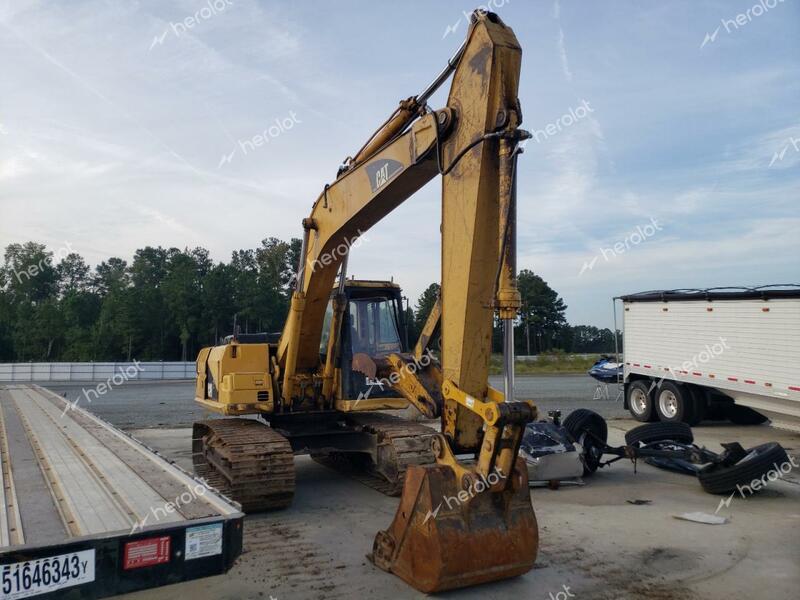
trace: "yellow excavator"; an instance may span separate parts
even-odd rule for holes
[[[197,360],[196,402],[225,417],[194,423],[193,456],[196,471],[251,512],[286,507],[291,503],[295,484],[293,455],[302,453],[393,496],[403,493],[393,522],[376,536],[371,556],[374,564],[424,592],[436,592],[520,575],[532,568],[538,550],[538,530],[528,488],[526,464],[517,456],[525,425],[538,417],[534,403],[514,401],[514,355],[513,322],[521,303],[516,284],[516,164],[521,141],[531,136],[520,128],[522,117],[518,96],[521,48],[513,32],[494,13],[475,11],[465,41],[434,81],[421,94],[405,99],[356,154],[345,161],[333,182],[325,186],[303,224],[302,248],[287,320],[281,334],[233,334],[223,345],[202,349]],[[413,349],[405,337],[400,287],[391,282],[347,279],[347,258],[355,240],[438,174],[442,179],[441,252],[441,293]],[[493,389],[487,381],[495,316],[504,326],[504,390]],[[412,404],[427,418],[440,418],[440,431],[381,411],[406,408]],[[446,108],[432,110],[426,101],[452,75]],[[441,342],[438,361],[427,346],[438,330]]]

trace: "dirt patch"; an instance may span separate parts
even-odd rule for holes
[[[352,595],[344,589],[339,589],[342,582],[330,574],[346,566],[309,540],[313,538],[313,527],[299,521],[287,514],[276,517],[272,515],[258,515],[249,517],[246,521],[243,553],[233,569],[234,576],[241,579],[247,588],[263,587],[265,599],[270,597],[270,589],[291,589],[301,593],[303,598],[343,598]],[[271,596],[279,597],[276,590]]]
[[[676,549],[656,547],[643,552],[630,554],[623,552],[605,554],[589,550],[564,540],[551,539],[551,543],[542,543],[537,568],[555,567],[560,571],[581,574],[583,581],[572,586],[573,593],[578,597],[596,600],[638,600],[645,597],[651,600],[695,600],[700,598],[682,583],[673,580],[669,574],[684,573],[686,569],[697,564],[698,558],[694,553]]]

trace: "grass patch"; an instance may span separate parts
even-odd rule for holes
[[[560,352],[538,354],[536,361],[527,361],[515,360],[515,371],[516,375],[559,374],[585,374],[601,355],[590,355],[586,357],[568,354]],[[490,375],[502,375],[502,354],[493,354],[490,361]]]

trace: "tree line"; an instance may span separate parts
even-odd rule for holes
[[[54,252],[38,242],[7,245],[0,273],[0,361],[100,361],[145,360],[193,360],[200,347],[216,344],[236,326],[241,332],[281,331],[288,310],[294,274],[302,246],[299,239],[284,241],[273,237],[263,240],[258,248],[236,250],[228,262],[212,262],[207,249],[147,247],[136,250],[130,262],[113,256],[90,269],[82,256],[68,248]],[[569,352],[610,352],[614,347],[612,331],[589,326],[568,326],[564,313],[567,307],[557,293],[532,271],[522,270],[517,281],[524,301],[516,332],[517,353],[531,354],[559,349]],[[409,340],[413,344],[439,292],[439,284],[431,284],[413,305],[407,300],[405,309]],[[502,334],[497,327],[493,342],[496,351],[500,351]]]

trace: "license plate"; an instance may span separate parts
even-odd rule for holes
[[[34,596],[60,589],[74,586],[95,580],[95,549],[82,551],[26,561],[2,565],[2,582],[0,586],[0,599],[9,600]]]

